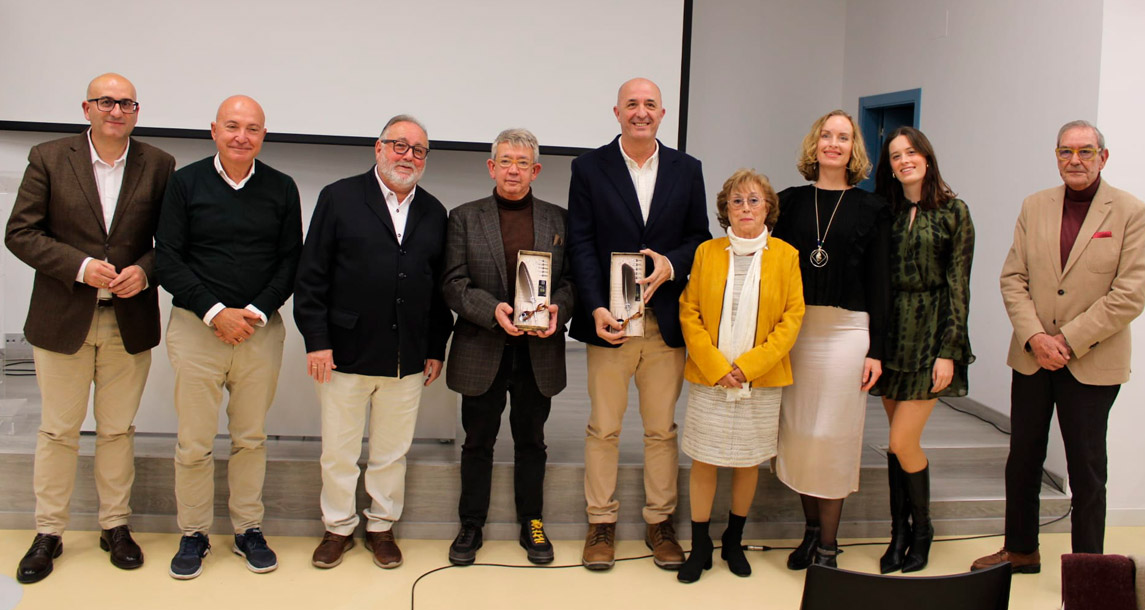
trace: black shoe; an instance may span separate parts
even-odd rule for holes
[[[677,581],[684,583],[692,583],[699,580],[704,570],[709,570],[712,566],[713,543],[709,533],[709,522],[699,522],[691,521],[692,535],[692,548],[683,564],[677,573]]]
[[[62,552],[62,539],[57,535],[37,533],[31,546],[18,565],[17,576],[18,582],[25,584],[35,583],[47,577],[53,571],[53,559],[59,557]]]
[[[727,562],[729,570],[738,576],[745,577],[750,576],[752,570],[742,547],[742,538],[743,530],[746,520],[746,516],[740,516],[729,512],[729,519],[728,524],[721,538],[721,558]]]
[[[815,553],[813,561],[815,565],[825,566],[826,567],[837,568],[837,555],[842,552],[836,544],[827,545],[820,545],[815,549]]]
[[[202,573],[202,558],[210,552],[210,545],[208,536],[200,532],[194,534],[189,536],[185,535],[181,538],[179,548],[170,565],[169,575],[176,579],[183,580],[193,579]]]
[[[534,564],[545,564],[552,563],[554,559],[554,549],[543,528],[543,523],[541,519],[532,519],[521,524],[519,543],[526,551],[528,560]]]
[[[801,544],[787,557],[787,568],[793,570],[803,570],[810,566],[814,558],[815,550],[819,543],[820,527],[816,526],[808,525],[805,530],[805,534]]]
[[[245,558],[248,569],[256,573],[265,573],[273,571],[278,567],[276,554],[268,546],[263,534],[259,528],[251,528],[240,534],[235,534],[233,552]]]
[[[114,528],[102,530],[99,543],[101,549],[109,552],[110,560],[112,564],[119,568],[127,570],[139,568],[143,565],[144,560],[142,550],[133,539],[128,525],[122,525]]]
[[[880,559],[880,573],[886,574],[901,570],[912,538],[912,531],[910,523],[911,504],[906,488],[905,475],[896,456],[888,451],[888,478],[892,529],[888,548]]]
[[[450,563],[454,565],[465,566],[473,564],[478,550],[483,546],[482,528],[475,525],[463,523],[459,532],[450,547],[448,556]]]
[[[909,552],[907,553],[902,570],[905,573],[919,571],[927,567],[929,551],[933,540],[934,532],[929,513],[930,499],[929,465],[919,472],[903,474],[911,507],[911,516],[913,524],[913,529]]]

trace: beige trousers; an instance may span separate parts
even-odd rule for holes
[[[661,338],[657,321],[650,310],[645,310],[645,337],[633,337],[616,349],[587,345],[588,390],[591,402],[591,410],[586,432],[585,455],[585,491],[589,523],[616,523],[619,501],[615,498],[618,464],[618,445],[623,417],[627,407],[629,382],[634,377],[639,396],[639,405],[643,428],[645,505],[642,512],[644,520],[649,524],[662,522],[673,514],[677,501],[678,445],[674,411],[682,386],[685,349],[668,347]]]
[[[33,350],[37,379],[42,399],[42,413],[36,448],[33,479],[36,502],[35,516],[37,533],[61,535],[68,524],[68,507],[75,483],[80,429],[85,418],[93,383],[95,387],[93,405],[96,427],[94,470],[96,488],[99,499],[98,520],[101,528],[108,529],[126,524],[131,513],[129,502],[134,477],[133,420],[139,406],[151,363],[150,350],[132,355],[125,352],[113,308],[97,306],[88,335],[77,353],[69,355],[38,348]]]
[[[356,492],[364,427],[369,419],[369,450],[364,483],[372,504],[364,512],[368,531],[388,531],[401,516],[404,505],[406,455],[412,442],[424,377],[420,372],[400,378],[339,373],[334,371],[329,382],[315,385],[321,405],[322,421],[322,450],[321,459],[322,487],[320,502],[326,530],[339,535],[352,535],[359,522],[356,509]]]
[[[214,461],[213,450],[224,387],[230,395],[226,408],[231,446],[228,464],[229,508],[233,527],[236,533],[261,525],[264,512],[262,493],[266,465],[265,418],[274,398],[281,364],[285,330],[278,312],[271,314],[265,327],[257,328],[250,338],[237,346],[228,345],[214,335],[214,331],[192,312],[180,307],[173,306],[166,339],[169,357],[175,373],[175,407],[178,418],[178,439],[175,455],[175,488],[179,527],[184,535],[209,532],[214,517]]]

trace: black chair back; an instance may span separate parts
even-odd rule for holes
[[[1009,562],[985,570],[945,576],[921,577],[887,576],[855,572],[813,565],[807,570],[801,610],[887,610],[893,608],[925,608],[929,610],[1007,610],[1012,576]]]

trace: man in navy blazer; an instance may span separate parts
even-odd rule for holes
[[[332,183],[321,191],[302,253],[294,296],[294,316],[307,350],[307,373],[314,378],[322,414],[321,505],[326,532],[311,560],[318,568],[331,568],[341,563],[343,553],[354,545],[353,533],[359,521],[354,503],[367,405],[371,405],[369,455],[364,484],[372,502],[364,512],[367,520],[366,544],[379,568],[395,568],[403,561],[391,528],[401,515],[404,502],[405,457],[412,440],[421,390],[440,375],[453,320],[439,288],[443,259],[447,217],[443,204],[417,184],[424,170],[429,144],[425,128],[410,115],[397,115],[386,124],[375,146],[377,165],[368,172]]]
[[[678,316],[678,299],[686,283],[697,245],[710,238],[701,165],[696,159],[659,143],[655,136],[664,114],[659,88],[651,81],[639,77],[622,84],[614,110],[622,134],[605,146],[580,156],[573,162],[569,198],[569,246],[575,283],[579,292],[570,335],[586,344],[591,412],[586,432],[585,487],[589,525],[582,561],[587,569],[602,570],[612,568],[615,552],[615,527],[619,505],[615,498],[619,438],[630,379],[635,376],[643,425],[646,543],[653,551],[655,564],[666,569],[678,569],[685,559],[672,524],[677,498],[678,449],[673,411],[681,390],[685,351]],[[611,256],[612,252],[640,252],[646,256],[646,277],[642,280],[645,304],[644,337],[625,337],[619,322],[609,312],[608,303]]]

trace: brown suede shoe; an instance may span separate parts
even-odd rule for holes
[[[402,564],[402,555],[391,530],[380,532],[366,531],[366,548],[373,553],[373,561],[379,567],[386,569],[396,568]]]
[[[1004,562],[1010,562],[1012,573],[1026,573],[1031,574],[1040,573],[1040,552],[1036,550],[1028,554],[1009,551],[1004,548],[995,553],[975,560],[971,567],[971,571],[975,571],[990,568]]]
[[[671,518],[669,518],[659,523],[647,525],[645,540],[647,547],[652,550],[654,563],[659,567],[666,570],[679,570],[685,559],[684,553],[678,541]]]
[[[333,568],[341,563],[345,552],[354,547],[355,543],[352,535],[343,536],[326,531],[320,543],[313,552],[312,563],[315,567],[326,569]]]
[[[616,523],[590,523],[582,556],[582,563],[588,570],[607,570],[613,567],[615,559],[615,545]]]

